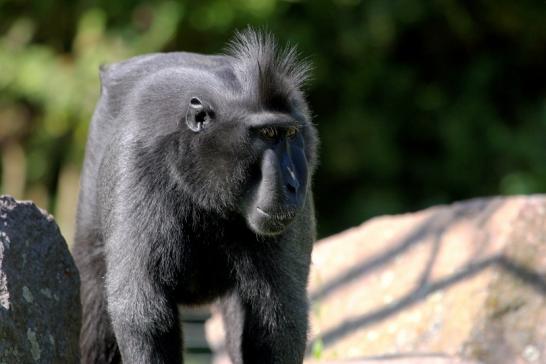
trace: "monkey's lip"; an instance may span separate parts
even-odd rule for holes
[[[248,221],[251,228],[257,233],[261,235],[274,235],[281,234],[293,220],[297,211],[285,210],[281,210],[267,211],[260,207],[256,207],[255,213],[251,215],[253,217]]]
[[[257,209],[257,211],[263,215],[265,215],[267,217],[272,217],[271,215],[263,210],[259,207],[255,208]]]
[[[257,211],[262,215],[270,219],[272,219],[282,221],[287,221],[292,220],[295,216],[295,212],[289,211],[269,212],[264,211],[264,210],[259,207],[256,207]]]

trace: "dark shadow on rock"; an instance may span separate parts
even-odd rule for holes
[[[472,277],[481,271],[493,265],[510,273],[542,294],[546,296],[546,280],[539,274],[519,265],[503,255],[497,255],[469,264],[458,272],[448,277],[434,281],[419,287],[390,305],[348,321],[343,322],[335,328],[322,334],[318,339],[322,340],[323,344],[327,346],[332,344],[355,331],[383,320],[399,312],[424,300],[429,295],[437,291],[445,289],[465,279]]]
[[[311,301],[318,301],[323,299],[334,292],[339,288],[349,283],[362,276],[370,273],[382,267],[400,255],[409,250],[417,244],[422,242],[427,237],[432,236],[436,245],[433,249],[432,255],[424,272],[423,279],[426,280],[434,263],[435,258],[439,248],[439,237],[445,232],[446,228],[460,220],[474,214],[480,214],[479,222],[483,225],[496,210],[502,206],[503,202],[501,199],[487,200],[476,199],[465,204],[454,204],[451,209],[447,210],[440,209],[422,222],[410,232],[392,248],[348,270],[329,282],[325,283],[315,292],[311,294]]]
[[[546,295],[546,274],[540,274],[523,266],[512,260],[502,255],[497,262],[500,267],[504,270],[510,273],[537,291],[539,294]]]

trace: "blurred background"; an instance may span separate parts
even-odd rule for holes
[[[114,62],[143,53],[165,51],[221,52],[235,30],[250,25],[269,28],[282,42],[296,44],[314,65],[313,78],[306,90],[322,138],[321,163],[315,181],[320,236],[325,236],[358,224],[375,215],[398,213],[477,196],[546,192],[546,5],[543,1],[369,0],[310,0],[227,0],[173,1],[0,0],[0,192],[35,201],[55,215],[67,240],[72,240],[79,174],[89,121],[99,93],[98,67],[102,63]]]

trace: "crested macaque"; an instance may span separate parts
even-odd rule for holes
[[[248,30],[236,35],[224,55],[205,55],[182,52],[144,55],[101,68],[101,95],[90,125],[79,198],[74,254],[81,274],[83,317],[80,345],[82,363],[181,363],[183,359],[177,304],[196,305],[217,301],[221,307],[227,333],[228,351],[233,363],[303,363],[308,325],[307,284],[312,246],[315,239],[315,224],[311,180],[317,161],[318,137],[302,90],[309,68],[293,48],[279,48],[271,35]]]

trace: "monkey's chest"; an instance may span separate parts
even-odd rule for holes
[[[201,304],[210,302],[226,293],[233,287],[233,281],[230,270],[225,255],[213,249],[208,251],[197,250],[187,255],[182,263],[181,272],[176,290],[176,295],[179,303],[184,304]]]

